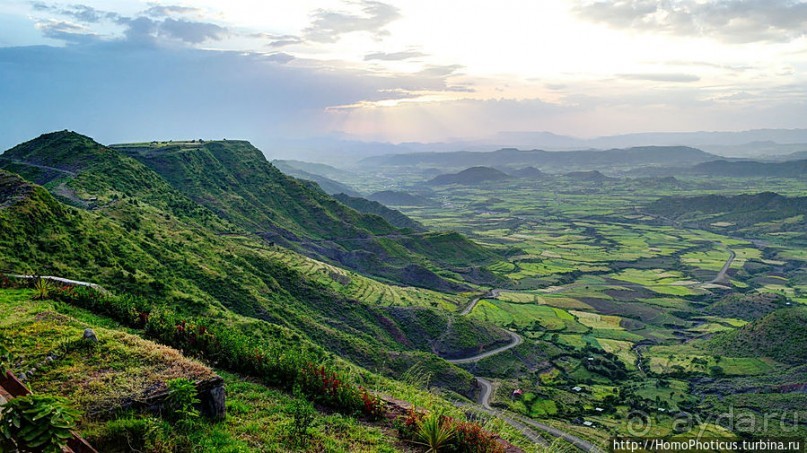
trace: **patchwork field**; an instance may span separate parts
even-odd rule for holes
[[[729,294],[776,294],[787,299],[779,307],[807,304],[807,275],[799,271],[807,260],[807,254],[797,241],[800,236],[784,231],[768,234],[763,241],[747,237],[731,222],[702,221],[686,224],[644,211],[643,207],[664,196],[749,193],[749,183],[727,178],[712,180],[679,178],[673,186],[624,178],[593,182],[549,176],[542,179],[516,179],[475,186],[450,185],[423,189],[420,175],[414,170],[394,178],[396,190],[411,191],[436,202],[433,206],[400,207],[401,211],[431,228],[460,230],[482,244],[519,250],[488,269],[511,282],[497,289],[496,297],[481,300],[468,316],[518,332],[533,349],[522,346],[495,360],[497,365],[477,369],[496,370],[501,385],[492,402],[517,412],[563,426],[592,440],[625,433],[635,412],[651,414],[650,434],[667,435],[673,431],[674,418],[669,411],[685,410],[708,414],[716,408],[693,396],[703,378],[722,380],[762,379],[783,366],[765,357],[719,355],[702,346],[715,336],[746,328],[749,320],[714,315],[708,308]],[[797,196],[807,189],[801,181],[754,180],[754,191],[770,190]],[[730,431],[711,422],[691,428],[723,436]],[[525,392],[519,399],[508,394],[518,387]],[[573,424],[591,420],[595,428]],[[797,225],[799,218],[776,226]],[[411,297],[413,304],[423,304],[425,299]],[[509,366],[506,361],[521,361],[520,366]],[[706,214],[691,219],[709,219]]]

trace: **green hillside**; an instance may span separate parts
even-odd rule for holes
[[[395,227],[403,229],[409,229],[415,231],[424,231],[425,229],[422,224],[408,217],[399,211],[389,208],[378,202],[355,196],[343,193],[333,195],[338,201],[362,213],[377,215],[383,218]]]
[[[807,342],[807,307],[776,310],[768,315],[737,330],[717,335],[708,343],[708,347],[716,353],[742,357],[766,357],[781,362],[795,365],[805,363],[807,359],[807,351],[804,347]]]
[[[496,261],[496,253],[467,240],[459,240],[451,246],[463,252],[453,255],[473,258],[448,260],[426,246],[414,252],[408,244],[421,242],[419,234],[401,231],[378,215],[364,214],[342,204],[315,186],[285,175],[267,161],[261,152],[245,141],[218,141],[214,142],[196,142],[120,145],[115,147],[135,158],[162,176],[177,190],[245,230],[319,259],[328,260],[353,269],[400,283],[447,291],[467,290],[469,286],[456,278],[464,274],[472,284],[477,272],[467,272]],[[443,271],[446,267],[455,273]]]
[[[716,160],[714,161],[701,163],[688,170],[687,173],[703,175],[730,177],[766,177],[789,178],[803,178],[807,172],[807,160],[796,160],[792,161],[771,163],[772,162],[738,161]]]
[[[430,206],[435,204],[435,202],[425,197],[404,192],[398,191],[386,190],[373,193],[366,198],[372,201],[376,201],[385,205],[396,206]]]
[[[424,363],[435,375],[434,382],[464,392],[470,390],[471,375],[433,356],[420,337],[407,339],[393,313],[385,306],[431,300],[431,295],[418,296],[416,288],[410,288],[402,299],[397,288],[374,282],[381,291],[358,292],[351,286],[326,284],[328,279],[344,280],[340,274],[322,275],[316,267],[290,267],[285,257],[294,256],[294,252],[271,246],[248,234],[220,235],[218,229],[229,224],[166,185],[157,174],[126,156],[117,158],[136,173],[120,177],[131,182],[125,189],[106,179],[94,167],[98,162],[74,168],[80,171],[62,181],[90,197],[108,197],[111,201],[90,209],[78,209],[59,202],[48,191],[3,171],[0,181],[0,270],[18,273],[48,274],[96,282],[116,290],[153,298],[184,313],[207,316],[226,322],[230,313],[268,322],[249,324],[257,332],[280,326],[357,363],[386,373],[400,373],[417,363]],[[440,244],[441,234],[425,234],[425,240]],[[100,181],[98,192],[91,192],[85,181]],[[177,214],[183,206],[194,207],[185,219]],[[45,154],[48,148],[40,147],[39,152]],[[458,257],[447,255],[447,260]]]

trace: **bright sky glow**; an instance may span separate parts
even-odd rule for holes
[[[196,49],[200,59],[228,52],[241,56],[233,75],[221,75],[209,82],[227,84],[226,91],[262,92],[261,79],[283,93],[286,82],[297,85],[311,76],[309,105],[297,108],[294,103],[268,94],[263,103],[267,125],[282,110],[297,122],[273,134],[312,134],[343,133],[357,138],[390,141],[422,141],[488,137],[500,131],[550,131],[569,135],[589,136],[646,131],[719,130],[806,127],[807,110],[807,3],[793,0],[512,0],[482,1],[456,0],[322,0],[284,1],[213,0],[148,2],[131,0],[63,2],[6,0],[0,6],[0,48],[46,45],[104,58],[100,49],[114,45],[117,53],[135,55],[145,47],[164,56]],[[18,71],[25,51],[18,51],[12,65],[6,53],[0,53],[0,71]],[[192,127],[181,126],[176,133],[197,133]],[[325,79],[334,84],[325,89],[316,81]],[[125,93],[129,81],[117,82]],[[249,115],[262,115],[258,105]]]

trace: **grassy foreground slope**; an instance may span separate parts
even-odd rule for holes
[[[395,408],[384,418],[363,416],[319,402],[311,404],[309,395],[283,390],[292,387],[279,384],[266,376],[250,376],[211,368],[177,350],[160,344],[152,340],[178,341],[153,331],[146,325],[145,329],[129,328],[112,319],[60,301],[35,299],[40,293],[29,289],[5,288],[14,282],[4,279],[0,283],[0,346],[12,355],[9,361],[0,361],[0,367],[16,374],[25,373],[26,385],[39,395],[67,397],[69,406],[79,411],[77,430],[101,452],[179,452],[202,451],[233,452],[266,451],[278,452],[297,451],[370,452],[412,451],[411,445],[394,428]],[[174,379],[202,380],[222,378],[226,386],[226,417],[215,422],[196,416],[177,416],[169,401],[156,410],[154,398],[171,386]],[[418,406],[443,411],[455,417],[463,416],[444,400],[404,384],[380,378],[361,370],[354,370],[353,380],[358,374],[365,384],[394,398],[405,398]],[[507,438],[518,440],[518,436],[498,420],[485,421],[488,432],[500,432]],[[86,328],[92,328],[98,339],[97,343],[81,339]],[[51,296],[66,295],[63,289],[52,288]],[[185,354],[202,352],[188,347]],[[95,310],[102,309],[103,303],[96,301]],[[219,362],[219,368],[233,366]],[[288,345],[287,353],[298,346]],[[258,342],[267,345],[272,341],[263,340]],[[225,333],[216,328],[217,335]]]

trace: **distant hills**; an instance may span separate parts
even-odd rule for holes
[[[453,184],[468,185],[475,185],[489,181],[497,181],[510,179],[512,177],[501,171],[488,167],[478,166],[465,169],[457,173],[439,175],[428,181],[427,184],[436,186]]]
[[[807,178],[807,159],[793,161],[770,163],[772,162],[739,161],[734,161],[718,160],[709,162],[705,162],[694,166],[686,172],[691,174],[702,175],[734,177],[768,177],[791,178]]]
[[[418,195],[414,195],[407,192],[387,190],[373,193],[366,198],[389,206],[428,206],[436,204],[427,198]]]
[[[271,163],[285,174],[300,179],[314,182],[325,192],[330,195],[340,194],[340,193],[355,197],[361,196],[361,194],[348,185],[335,180],[321,174],[314,173],[298,168],[306,164],[305,168],[312,168],[320,169],[315,164],[311,164],[295,161],[290,161],[276,160]],[[319,167],[324,167],[333,168],[323,164],[319,164]]]
[[[399,211],[387,207],[377,201],[373,201],[360,197],[355,197],[342,193],[334,195],[334,198],[344,204],[362,213],[369,214],[378,215],[397,228],[408,229],[415,231],[426,231],[422,224],[408,217]]]
[[[606,176],[600,172],[596,170],[590,171],[582,171],[566,173],[564,176],[571,179],[575,179],[581,181],[600,182],[608,180],[612,180],[617,179]]]
[[[538,179],[547,175],[539,169],[531,166],[527,167],[521,168],[514,170],[509,171],[508,174],[512,176],[517,178],[530,179]]]
[[[562,171],[577,170],[581,171],[608,168],[631,168],[643,166],[687,166],[719,159],[719,157],[694,148],[675,146],[662,147],[654,146],[614,149],[603,151],[584,150],[578,151],[554,152],[539,150],[524,151],[510,148],[491,152],[471,152],[467,151],[432,153],[401,154],[370,157],[361,161],[363,165],[380,166],[432,166],[445,169],[469,168],[469,166],[502,167],[520,167],[535,166],[544,171],[551,169]]]
[[[786,197],[770,191],[756,194],[746,194],[734,196],[711,195],[691,197],[664,197],[650,204],[645,208],[649,213],[683,223],[709,228],[715,225],[725,225],[718,227],[723,230],[735,230],[760,225],[778,231],[807,231],[807,223],[804,216],[807,211],[807,197]]]
[[[700,149],[716,155],[735,157],[772,157],[807,150],[807,129],[758,129],[743,131],[650,132],[597,137],[587,139],[541,131],[503,131],[493,136],[477,140],[455,140],[443,142],[408,142],[397,144],[351,140],[340,137],[323,137],[295,140],[273,139],[262,144],[281,153],[285,158],[302,159],[310,161],[325,162],[338,166],[355,164],[362,159],[375,156],[418,153],[451,152],[462,150],[474,152],[488,152],[492,150],[508,148],[529,149],[541,149],[549,151],[602,150],[652,145],[666,147],[684,146]],[[484,163],[469,163],[468,165],[491,165]],[[325,174],[332,179],[341,179]],[[303,169],[316,174],[322,173]]]

